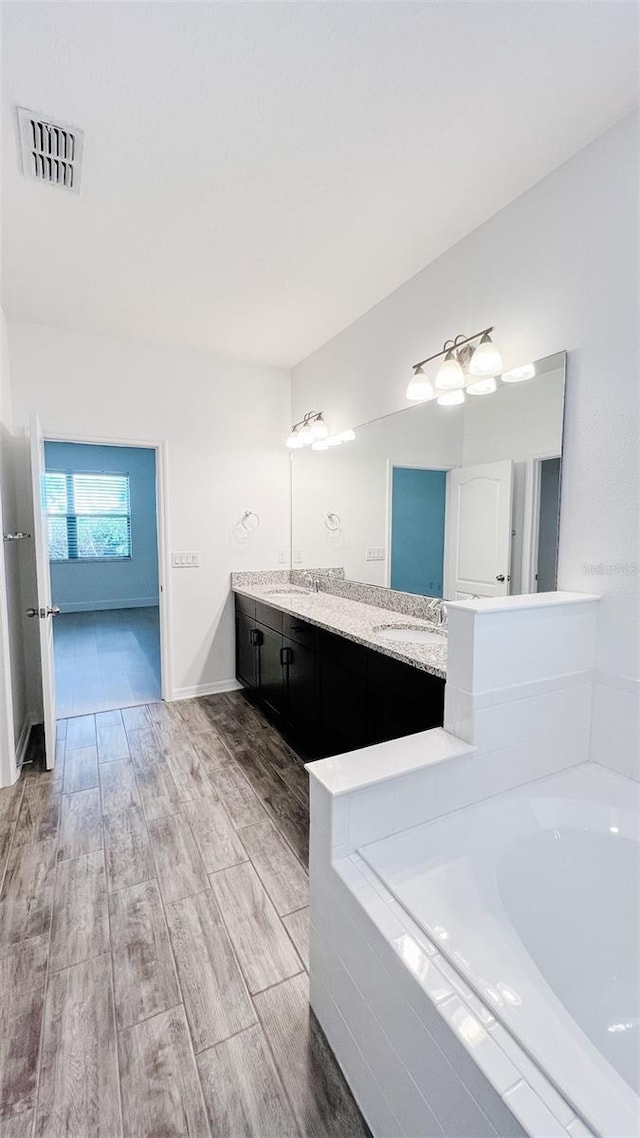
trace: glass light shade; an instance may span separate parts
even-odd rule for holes
[[[323,451],[329,449],[329,442],[327,438],[318,440],[312,443],[311,449],[315,451]]]
[[[466,392],[472,395],[484,395],[494,393],[497,388],[495,377],[484,377],[486,378],[477,379],[473,382],[467,385]]]
[[[465,402],[465,396],[464,391],[460,388],[449,390],[439,395],[437,399],[438,404],[444,406],[452,406],[461,404]]]
[[[337,436],[341,442],[345,442],[354,441],[356,437],[354,429],[349,429],[342,432]]]
[[[449,351],[439,369],[436,377],[435,386],[439,391],[448,391],[463,387],[465,379],[463,371],[453,352]]]
[[[469,365],[469,370],[471,374],[481,377],[495,376],[500,372],[502,365],[500,353],[493,343],[489,334],[485,333],[482,337],[478,346],[474,352]]]
[[[507,383],[524,381],[534,377],[536,373],[535,364],[528,364],[516,368],[502,374],[502,381]]]
[[[336,436],[332,436],[327,439],[328,446],[333,447],[341,445],[342,441],[341,437],[337,435]]]
[[[291,432],[286,441],[286,446],[291,449],[298,449],[302,444],[300,440],[300,433],[297,429]]]
[[[299,430],[299,446],[302,447],[309,445],[314,441],[312,431],[310,425],[303,425]]]
[[[313,440],[321,440],[327,438],[328,434],[328,429],[321,415],[309,427]]]
[[[414,372],[406,391],[406,399],[412,401],[428,401],[434,398],[436,393],[431,382],[425,374],[422,368],[418,367]]]

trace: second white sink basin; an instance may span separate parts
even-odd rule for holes
[[[437,646],[446,646],[446,637],[444,633],[418,626],[400,626],[384,625],[374,629],[375,635],[380,639],[390,642]]]

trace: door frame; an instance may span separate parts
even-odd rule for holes
[[[169,540],[168,473],[168,448],[166,440],[133,439],[79,434],[72,432],[48,431],[44,426],[42,431],[45,442],[61,442],[103,446],[116,446],[151,450],[155,450],[156,488],[157,545],[159,598],[160,669],[161,673],[161,700],[170,702],[173,697],[172,655],[171,648],[171,616]]]
[[[398,462],[392,459],[387,459],[386,502],[386,546],[385,587],[390,588],[392,565],[392,550],[391,545],[393,520],[392,516],[393,508],[393,472],[395,468],[448,472],[456,467],[441,465],[431,465],[425,466],[421,463]],[[448,494],[445,486],[445,522],[444,526],[445,540],[445,545],[443,557],[443,592],[445,577],[446,549],[447,504]]]

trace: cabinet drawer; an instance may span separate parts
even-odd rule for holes
[[[236,612],[242,613],[251,619],[255,619],[256,601],[237,593],[235,595],[235,602]]]
[[[292,641],[312,651],[315,651],[316,637],[316,628],[303,619],[290,614],[283,614],[283,631],[285,636]]]
[[[255,616],[257,621],[277,632],[282,633],[283,627],[284,614],[280,610],[276,609],[269,605],[259,601],[255,601]]]

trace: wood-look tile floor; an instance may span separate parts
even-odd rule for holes
[[[369,1133],[323,1035],[308,1006],[308,778],[295,755],[239,692],[173,704],[149,704],[61,721],[55,771],[27,770],[15,787],[0,791],[0,1138],[171,1138],[365,1138]]]
[[[91,713],[160,700],[161,695],[159,614],[158,607],[146,607],[60,614],[54,623],[54,652],[57,710],[61,717],[76,717]]]

